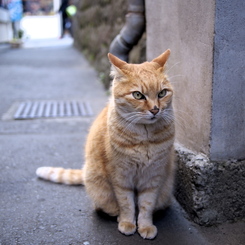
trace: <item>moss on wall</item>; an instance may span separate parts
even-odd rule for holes
[[[76,47],[81,50],[90,62],[96,69],[99,73],[100,78],[107,89],[110,83],[109,73],[110,65],[107,56],[111,42],[120,31],[125,23],[125,16],[127,12],[127,1],[123,0],[80,0],[77,4],[77,13],[73,21],[74,42]],[[145,38],[143,38],[130,54],[130,62],[137,63],[143,61],[145,58]]]

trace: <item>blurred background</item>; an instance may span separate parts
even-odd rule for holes
[[[54,40],[65,39],[69,42],[71,38],[74,39],[74,43],[75,47],[82,51],[85,56],[89,60],[99,73],[100,79],[107,89],[110,83],[109,72],[109,64],[107,58],[107,54],[111,43],[123,27],[125,23],[125,17],[128,7],[124,0],[68,0],[0,0],[0,43],[14,42],[15,46],[18,39],[28,45],[28,41],[32,40],[36,44],[44,43],[48,40],[54,42]],[[130,52],[129,58],[130,62],[137,63],[145,61],[146,57],[145,52],[145,48],[146,38],[144,34],[137,44]],[[75,14],[67,17],[66,8],[70,5],[76,6]]]
[[[61,20],[60,15],[58,12],[62,0],[22,0],[24,1],[16,0],[0,0],[1,8],[1,15],[5,15],[5,27],[4,29],[1,22],[0,34],[1,42],[6,41],[10,41],[13,36],[12,22],[19,22],[18,30],[22,30],[25,38],[33,39],[58,38],[61,34]]]

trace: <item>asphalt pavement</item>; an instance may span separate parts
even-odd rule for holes
[[[155,214],[154,221],[158,229],[158,236],[152,241],[142,239],[137,233],[131,236],[125,236],[118,232],[116,220],[93,212],[91,203],[82,186],[69,186],[52,183],[38,179],[34,173],[37,168],[43,166],[61,166],[67,168],[79,168],[83,165],[84,157],[84,146],[88,130],[94,118],[106,104],[108,100],[107,92],[103,88],[95,71],[80,52],[73,48],[71,39],[67,38],[60,40],[39,40],[29,41],[20,49],[12,49],[7,45],[0,45],[0,165],[0,245],[23,244],[27,245],[46,244],[66,245],[70,244],[95,245],[135,245],[139,244],[184,245],[240,245],[245,244],[244,223],[226,224],[214,227],[201,227],[188,220],[187,216],[177,202],[165,211]],[[13,116],[21,102],[29,101],[33,102],[42,100],[47,101],[84,101],[92,107],[93,115],[87,116],[14,120]]]

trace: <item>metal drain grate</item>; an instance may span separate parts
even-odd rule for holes
[[[26,102],[22,102],[18,107],[14,115],[14,120],[23,119],[48,118],[56,117],[75,117],[92,116],[93,114],[92,110],[88,102],[74,101],[38,101],[30,102],[32,101],[28,101]]]

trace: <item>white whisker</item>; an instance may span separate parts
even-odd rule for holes
[[[178,62],[173,65],[168,69],[167,69],[166,73],[169,73],[171,69],[172,70],[177,64],[180,64],[182,62]]]
[[[167,78],[170,80],[173,78],[178,77],[183,77],[185,76],[180,74],[178,75],[174,75],[170,77]],[[172,82],[171,81],[171,83],[172,83]]]
[[[162,113],[161,118],[166,124],[167,125],[171,124],[172,123],[176,120],[175,119],[173,112],[173,109],[169,109],[171,108],[167,109],[164,109]]]
[[[125,132],[134,124],[138,122],[140,119],[141,118],[136,116],[142,113],[138,112],[131,112],[133,113],[128,113],[127,119],[123,118],[121,118],[119,122],[124,126],[124,128],[120,135],[118,136],[121,137],[122,137]],[[130,131],[132,131],[131,129]]]

